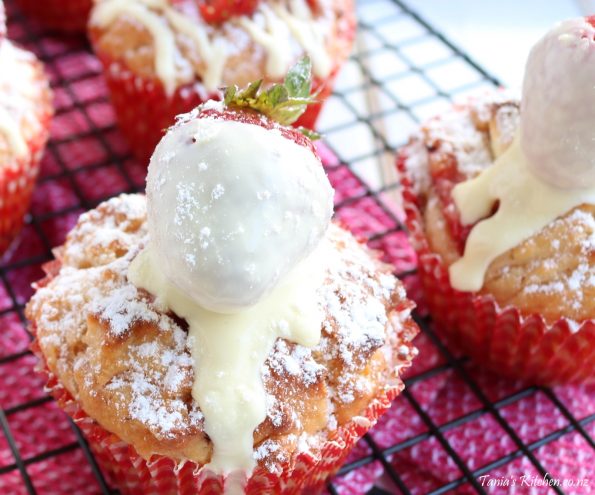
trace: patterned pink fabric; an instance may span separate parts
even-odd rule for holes
[[[17,311],[31,295],[31,283],[43,276],[39,263],[48,257],[48,248],[60,244],[80,213],[90,204],[144,183],[145,167],[131,160],[119,131],[115,128],[113,112],[106,98],[107,93],[97,60],[81,47],[82,42],[44,37],[35,46],[27,43],[28,32],[23,25],[12,23],[8,33],[50,61],[47,68],[55,86],[57,114],[52,125],[52,143],[42,163],[41,180],[34,193],[31,211],[36,221],[26,226],[3,261],[6,277],[0,280],[0,407],[8,412],[8,423],[22,458],[29,460],[26,470],[39,494],[100,494],[99,486],[64,414],[53,401],[14,411],[10,409],[28,401],[45,397],[42,378],[34,372],[35,358],[29,354],[3,361],[5,357],[26,351],[30,342]],[[482,405],[466,383],[452,370],[446,369],[410,385],[408,392],[436,425],[442,425],[468,414],[477,413],[468,421],[443,431],[444,437],[469,469],[477,469],[518,448],[490,413],[482,411]],[[414,494],[427,492],[462,476],[460,470],[436,438],[428,434],[428,427],[405,396],[399,396],[370,435],[381,449],[420,436],[421,441],[402,449],[390,459],[402,480]],[[353,173],[322,148],[332,183],[337,190],[337,204],[349,200],[336,214],[345,225],[362,237],[377,236],[396,227],[394,220],[374,197],[365,196],[366,188]],[[590,479],[590,487],[566,488],[566,494],[592,493],[595,483],[595,453],[580,434],[571,431],[533,452],[552,477],[569,480]],[[533,391],[499,409],[501,415],[524,442],[531,443],[566,427],[569,423],[545,392]],[[396,489],[377,460],[335,479],[334,483],[341,494],[363,494],[375,484],[395,493]],[[487,473],[493,478],[517,480],[517,487],[485,487],[489,493],[548,494],[546,488],[521,486],[521,476],[539,476],[527,457],[520,457]],[[392,231],[373,240],[371,245],[382,250],[386,260],[394,264],[399,272],[415,268],[415,255],[402,232]],[[557,387],[554,392],[575,417],[581,419],[595,413],[595,387]],[[17,469],[6,469],[16,462],[4,436],[0,431],[0,494],[26,494],[25,485]],[[463,363],[469,374],[490,401],[501,400],[522,389],[523,385],[489,375]],[[408,376],[413,377],[445,364],[444,358],[427,336],[422,335],[415,341],[421,352]],[[359,441],[347,462],[369,456],[372,452],[364,441]],[[423,307],[417,278],[410,276],[405,281],[412,297]],[[465,482],[456,493],[473,493],[473,488]],[[595,421],[584,425],[590,435],[595,435]],[[46,456],[58,448],[60,455]],[[12,2],[7,2],[8,14],[12,11]],[[118,167],[116,158],[124,161],[123,167]],[[43,233],[50,245],[44,244]]]

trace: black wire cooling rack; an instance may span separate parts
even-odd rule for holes
[[[452,353],[440,340],[427,317],[415,315],[427,344],[436,350],[438,358],[433,365],[406,380],[407,387],[400,398],[422,425],[421,431],[387,447],[378,443],[370,433],[363,438],[365,454],[343,466],[326,490],[333,495],[340,492],[341,479],[366,466],[379,462],[383,472],[380,484],[370,489],[369,494],[402,493],[486,493],[489,489],[480,482],[480,477],[522,458],[540,477],[552,476],[538,452],[566,435],[575,435],[595,452],[595,443],[589,431],[594,432],[595,410],[579,416],[555,390],[520,385],[496,399],[466,358]],[[380,247],[385,239],[403,232],[401,218],[390,196],[399,189],[395,178],[385,175],[394,162],[394,150],[405,141],[409,128],[458,94],[495,85],[499,82],[424,20],[407,4],[399,0],[378,0],[360,3],[358,47],[348,62],[329,104],[334,119],[321,119],[327,142],[339,160],[328,171],[347,169],[351,180],[358,182],[353,195],[340,199],[336,207],[338,217],[364,201],[371,201],[389,221],[370,229],[369,242]],[[56,119],[59,123],[48,146],[36,197],[22,237],[0,266],[0,287],[9,302],[0,308],[0,388],[10,381],[13,388],[19,388],[19,379],[30,378],[34,359],[27,347],[23,309],[29,292],[28,284],[40,276],[39,266],[52,258],[51,248],[63,241],[63,234],[54,234],[57,224],[64,223],[64,233],[79,213],[93,207],[106,198],[98,184],[107,179],[111,181],[110,194],[143,190],[145,169],[134,162],[115,128],[98,62],[92,57],[87,43],[81,39],[56,39],[22,16],[11,0],[7,2],[10,37],[35,52],[49,69],[56,98]],[[50,485],[37,481],[38,474],[71,462],[95,484],[71,488],[68,493],[118,493],[110,488],[78,428],[71,422],[61,430],[62,444],[46,450],[20,441],[21,430],[35,428],[31,420],[39,409],[51,420],[66,422],[63,414],[52,415],[53,400],[43,393],[40,382],[33,383],[40,391],[25,400],[0,396],[0,446],[13,457],[0,459],[0,493],[62,493],[58,473]],[[513,445],[509,451],[481,465],[460,454],[449,438],[450,432],[468,426],[487,415]],[[396,455],[431,439],[460,473],[447,481],[422,489],[410,481],[406,466],[394,461]],[[415,392],[418,387],[446,374],[461,382],[473,399],[476,407],[445,422],[438,422]],[[503,411],[510,406],[540,395],[560,418],[559,426],[531,439],[522,434]],[[415,281],[414,259],[405,252],[396,274],[407,282]],[[44,196],[54,194],[57,187],[64,193],[59,208],[43,209]],[[8,344],[3,340],[8,324],[21,328],[24,338]],[[565,493],[561,487],[553,486],[537,493]],[[378,180],[368,177],[372,166],[382,177]],[[29,412],[24,426],[13,418]],[[588,489],[570,489],[566,493],[588,493]],[[2,484],[2,479],[12,476],[12,484]],[[102,174],[102,181],[96,181],[97,174]]]

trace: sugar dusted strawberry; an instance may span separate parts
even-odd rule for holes
[[[258,81],[241,90],[234,87],[228,88],[223,102],[208,102],[178,119],[158,144],[151,158],[147,176],[148,226],[159,264],[164,263],[166,276],[200,306],[216,312],[231,313],[253,306],[264,297],[302,260],[312,253],[326,231],[333,213],[333,192],[318,155],[307,137],[291,126],[310,102],[310,60],[303,59],[291,69],[283,83],[261,90],[262,82]]]
[[[199,4],[199,8],[203,18],[207,23],[214,24],[219,24],[226,21],[232,17],[244,15],[251,15],[255,10],[260,0],[201,0]]]

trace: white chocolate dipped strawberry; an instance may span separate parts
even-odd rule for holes
[[[256,91],[256,86],[235,94],[229,91],[225,104],[211,102],[180,118],[157,147],[150,163],[147,180],[149,227],[154,248],[168,279],[201,306],[217,312],[234,312],[253,305],[270,292],[285,275],[317,246],[329,224],[333,209],[333,191],[325,175],[319,158],[308,139],[299,131],[278,124],[288,125],[295,114],[293,105],[304,106],[309,94],[308,74],[291,73],[284,86],[278,86],[261,95],[261,114],[241,105]],[[284,90],[283,101],[276,101],[280,88]]]
[[[553,186],[565,188],[586,188],[595,186],[595,16],[588,18],[577,18],[562,22],[549,32],[534,46],[528,59],[523,86],[523,96],[521,104],[521,146],[532,172]]]
[[[494,259],[539,231],[560,216],[583,204],[595,204],[595,47],[593,18],[579,18],[561,22],[543,37],[532,50],[527,62],[522,95],[520,126],[512,144],[495,162],[478,176],[454,187],[453,197],[464,225],[474,225],[465,244],[464,256],[450,266],[450,282],[456,289],[464,291],[479,291],[483,285],[485,272]]]
[[[283,84],[261,91],[261,80],[240,91],[235,87],[228,88],[224,103],[208,102],[180,119],[168,132],[156,149],[149,167],[147,191],[149,242],[129,267],[128,277],[136,285],[152,293],[156,299],[188,322],[196,380],[193,386],[193,396],[205,417],[205,430],[215,446],[209,469],[229,476],[232,484],[241,483],[254,467],[253,431],[266,418],[266,398],[260,370],[278,337],[310,347],[319,342],[323,318],[316,296],[327,262],[325,236],[333,211],[333,192],[311,141],[299,130],[289,127],[310,101],[310,61],[304,58],[288,74]]]

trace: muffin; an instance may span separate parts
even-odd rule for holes
[[[558,25],[536,44],[528,58],[521,101],[510,92],[500,91],[470,100],[427,122],[400,152],[397,165],[402,175],[407,223],[419,260],[419,268],[428,304],[438,326],[451,343],[494,371],[540,384],[595,381],[595,241],[595,96],[592,83],[595,77],[595,29],[587,19],[571,19]]]
[[[82,215],[51,263],[26,310],[35,339],[34,348],[49,376],[48,388],[83,430],[111,482],[125,493],[311,493],[339,468],[352,446],[376,421],[403,387],[400,376],[417,352],[410,342],[418,331],[410,316],[413,305],[389,267],[344,229],[331,222],[333,193],[310,139],[287,125],[304,99],[284,98],[282,103],[270,104],[283,89],[279,86],[264,92],[227,90],[226,103],[210,101],[178,119],[156,148],[148,170],[147,195],[119,195]],[[300,88],[299,71],[290,88]]]
[[[147,2],[143,0],[123,2],[100,0],[92,11],[89,32],[94,49],[102,63],[119,124],[133,151],[140,160],[147,162],[165,129],[173,124],[176,115],[187,112],[209,98],[220,99],[220,88],[234,84],[243,85],[263,77],[265,84],[281,81],[289,66],[305,53],[313,60],[314,87],[319,103],[310,106],[295,125],[313,128],[324,100],[330,93],[339,68],[350,52],[355,30],[354,6],[351,0],[268,0],[235,2],[232,9],[220,7],[217,2],[205,3],[187,0]]]
[[[85,33],[89,14],[94,0],[17,0],[18,5],[24,14],[34,19],[48,29],[70,34],[74,34]]]
[[[6,250],[23,225],[23,218],[29,207],[31,195],[39,169],[39,162],[49,135],[49,124],[52,113],[51,95],[48,81],[41,65],[34,55],[16,46],[9,40],[0,35],[0,255]]]

